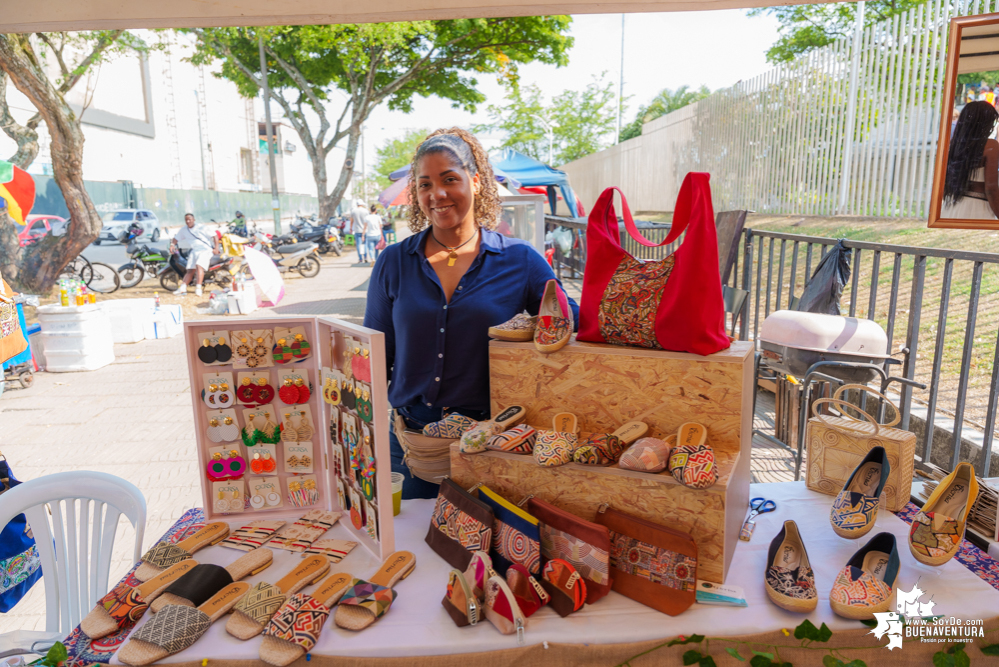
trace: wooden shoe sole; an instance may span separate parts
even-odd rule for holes
[[[818,597],[807,599],[794,598],[780,593],[773,589],[769,583],[765,582],[765,588],[768,596],[773,603],[782,608],[788,611],[799,613],[807,613],[813,611],[817,608]]]
[[[331,608],[345,594],[354,578],[348,573],[334,573],[324,580],[311,595],[299,593],[293,596],[278,610],[265,629],[259,653],[260,660],[276,667],[285,667],[308,653],[317,641]],[[304,616],[308,616],[308,623],[304,622]]]
[[[273,559],[273,554],[269,548],[264,547],[248,552],[232,563],[224,568],[235,582],[248,576],[255,575],[269,567]],[[150,604],[150,609],[154,614],[169,605],[179,605],[191,607],[197,606],[192,602],[185,598],[170,592],[165,592]],[[192,569],[186,576],[193,576],[196,570]]]
[[[336,612],[334,619],[338,627],[358,632],[371,625],[390,609],[391,599],[386,605],[380,601],[373,599],[377,592],[371,594],[367,600],[352,599],[351,592],[364,590],[372,585],[391,590],[398,582],[407,577],[414,571],[416,563],[415,555],[407,551],[399,551],[389,555],[377,573],[368,580],[355,579],[351,584],[351,590],[346,593]],[[371,607],[378,607],[379,611],[374,611]],[[394,601],[394,592],[390,597]]]
[[[262,633],[267,623],[288,597],[299,591],[307,585],[318,582],[328,571],[330,567],[329,560],[323,556],[316,555],[306,558],[288,574],[273,585],[262,582],[254,586],[250,591],[236,606],[226,624],[226,631],[231,635],[242,640],[248,640]]]
[[[840,528],[832,523],[831,526],[836,535],[848,539],[856,539],[862,537],[870,532],[874,528],[876,521],[872,520],[867,525],[862,528],[848,530]]]
[[[88,614],[80,623],[81,630],[92,639],[100,639],[136,622],[141,617],[148,606],[155,599],[171,584],[197,565],[192,558],[175,564],[139,586],[125,590],[114,590],[104,597]]]

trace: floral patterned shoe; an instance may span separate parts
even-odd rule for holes
[[[977,498],[979,489],[974,470],[970,463],[962,462],[946,477],[939,484],[913,519],[908,539],[910,551],[917,561],[927,565],[938,566],[950,560],[959,550],[971,508]]]
[[[541,303],[534,338],[535,347],[542,353],[547,354],[557,351],[563,347],[569,342],[573,328],[573,316],[568,304],[567,297],[556,280],[548,280]]]
[[[648,426],[644,422],[635,421],[624,424],[612,434],[594,434],[587,438],[574,453],[573,460],[578,464],[606,466],[617,462],[628,445],[644,435],[648,430]]]
[[[816,610],[818,599],[813,572],[796,524],[792,519],[784,522],[782,529],[772,541],[769,548],[765,581],[766,592],[773,603],[787,611],[807,613]]]
[[[553,431],[539,431],[533,452],[536,462],[543,467],[556,467],[572,462],[578,439],[576,434],[578,421],[576,416],[571,413],[558,413],[553,419]]]
[[[460,438],[465,432],[470,430],[477,426],[478,422],[467,417],[456,413],[452,413],[447,415],[439,421],[430,423],[424,426],[423,431],[423,435],[431,437],[454,439]]]
[[[891,533],[883,532],[876,535],[849,560],[845,568],[838,574],[830,594],[830,604],[833,611],[842,617],[859,620],[872,619],[874,613],[889,611],[893,589],[899,572],[900,562],[895,538]]]
[[[530,341],[534,338],[537,322],[537,316],[531,316],[524,313],[519,313],[509,320],[501,324],[494,326],[488,328],[488,335],[492,338],[505,341],[518,342],[525,342]]]
[[[890,467],[884,447],[874,446],[849,477],[843,488],[834,501],[830,513],[830,520],[835,534],[848,539],[856,539],[868,533],[874,527],[879,507],[879,499],[888,478]]]

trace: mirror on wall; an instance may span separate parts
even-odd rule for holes
[[[951,22],[950,39],[942,105],[942,115],[929,218],[929,227],[949,227],[971,229],[999,229],[999,14],[955,18]]]

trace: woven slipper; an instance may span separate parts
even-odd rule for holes
[[[447,414],[442,420],[425,425],[422,431],[423,435],[430,437],[453,439],[459,439],[463,433],[473,428],[477,425],[477,421],[471,419],[463,415],[456,413]]]
[[[263,571],[272,564],[273,554],[269,548],[264,547],[248,552],[229,565],[224,567],[212,564],[199,564],[170,585],[149,607],[154,614],[167,605],[178,605],[197,607],[217,592],[225,588],[234,582]]]
[[[595,434],[586,439],[576,450],[573,456],[573,461],[580,464],[605,466],[616,463],[629,444],[643,436],[648,430],[648,426],[644,422],[632,421],[624,424],[612,434]]]
[[[152,547],[142,558],[142,562],[136,570],[134,574],[136,578],[143,582],[152,578],[167,568],[183,560],[191,558],[195,552],[204,547],[216,544],[228,536],[230,530],[228,524],[221,522],[213,522],[206,525],[191,536],[176,544],[161,542]]]
[[[578,420],[575,414],[566,412],[556,414],[553,418],[553,431],[539,431],[533,451],[536,462],[543,467],[556,467],[572,462],[574,452],[578,444]]]
[[[706,443],[707,435],[707,428],[699,423],[689,422],[680,426],[677,435],[677,444],[670,453],[668,469],[676,481],[690,488],[701,489],[711,487],[718,480],[718,472],[712,447]]]
[[[283,667],[293,662],[307,653],[314,647],[331,609],[347,590],[354,579],[349,573],[335,573],[323,581],[312,594],[298,593],[291,596],[272,617],[264,630],[259,655],[261,660],[276,667]]]
[[[537,436],[535,429],[525,423],[496,435],[487,442],[486,449],[516,454],[532,454]]]
[[[168,568],[158,575],[136,587],[121,583],[104,596],[80,623],[81,630],[92,639],[99,639],[132,625],[140,619],[152,601],[158,596],[172,583],[198,564],[192,559],[187,559]]]
[[[359,631],[371,625],[388,611],[397,594],[393,589],[394,584],[408,576],[415,568],[416,561],[415,555],[407,551],[398,551],[389,555],[378,572],[367,581],[355,578],[341,600],[334,618],[336,625],[347,630]]]
[[[236,582],[227,586],[196,608],[180,605],[170,605],[140,628],[115,655],[122,663],[136,667],[147,665],[188,648],[201,638],[212,624],[231,609],[250,589],[250,583]]]
[[[282,606],[288,596],[298,592],[308,584],[318,582],[328,571],[330,566],[329,559],[316,555],[304,559],[300,565],[273,585],[265,582],[261,582],[253,586],[247,595],[240,600],[226,624],[226,631],[231,635],[242,640],[248,640],[260,634],[276,611]]]

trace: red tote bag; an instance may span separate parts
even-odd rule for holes
[[[601,194],[590,213],[586,235],[587,249],[577,339],[583,341],[642,347],[708,355],[729,347],[730,340],[725,331],[722,288],[718,267],[718,249],[708,174],[691,172],[685,178],[678,195],[671,230],[667,238],[657,245],[640,236],[623,193],[617,188],[608,188]],[[622,248],[613,199],[614,191],[621,193],[624,222],[629,235],[642,246],[655,247],[671,243],[687,230],[679,249],[663,260],[643,261],[634,258]]]

